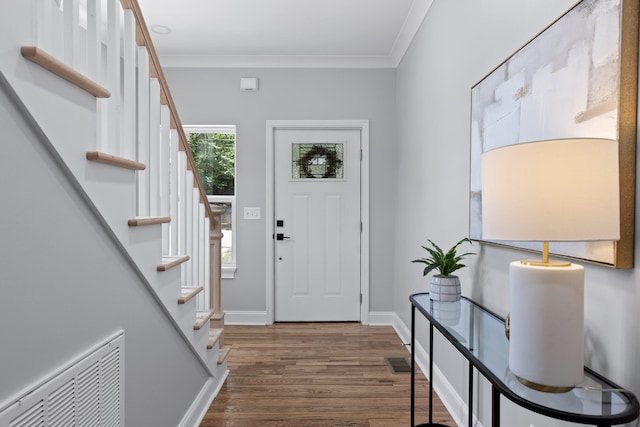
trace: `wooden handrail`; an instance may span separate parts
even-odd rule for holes
[[[199,188],[200,198],[205,207],[205,215],[211,219],[212,215],[211,209],[207,199],[205,190],[201,180],[194,160],[190,150],[184,130],[171,94],[158,57],[140,7],[137,0],[121,0],[121,4],[124,9],[132,10],[137,24],[136,38],[139,46],[145,46],[148,50],[150,62],[150,74],[158,79],[161,89],[161,103],[169,107],[171,122],[171,128],[176,130],[178,134],[180,149],[185,152],[187,160],[187,168],[193,172],[194,178],[194,186]]]

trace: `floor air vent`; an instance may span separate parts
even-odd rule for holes
[[[411,373],[411,368],[410,363],[407,358],[401,357],[388,357],[384,359],[393,374],[402,373]]]
[[[38,386],[24,393],[9,404],[0,409],[0,427],[44,427],[97,426],[115,427],[124,425],[124,371],[123,367],[124,355],[124,332],[120,332],[95,349],[82,356],[60,372],[45,380]]]

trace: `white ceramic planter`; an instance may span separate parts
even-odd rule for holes
[[[431,280],[430,299],[436,301],[458,301],[461,297],[461,288],[458,276],[452,275],[448,276],[438,275],[434,275]]]
[[[441,324],[447,326],[454,326],[458,324],[460,320],[461,316],[461,305],[459,301],[432,301],[432,313],[434,318]]]

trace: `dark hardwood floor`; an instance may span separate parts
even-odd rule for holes
[[[392,373],[385,361],[385,357],[411,357],[391,327],[369,327],[356,323],[278,323],[271,326],[225,326],[225,344],[232,344],[232,350],[228,359],[229,377],[201,423],[201,427],[225,426],[230,427],[338,427],[405,427],[410,425],[410,373]],[[422,378],[416,382],[417,403],[416,424],[428,421],[427,382]],[[434,422],[456,426],[439,399],[434,398]]]

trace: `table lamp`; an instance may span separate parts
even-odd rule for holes
[[[573,263],[549,261],[549,241],[620,240],[619,176],[618,167],[618,142],[613,140],[590,138],[578,138],[540,141],[513,145],[487,151],[482,156],[482,227],[484,240],[505,241],[543,241],[542,260],[528,260],[512,262],[509,269],[510,295],[510,333],[509,368],[522,383],[534,389],[549,392],[566,392],[583,381],[584,351],[584,267]]]

